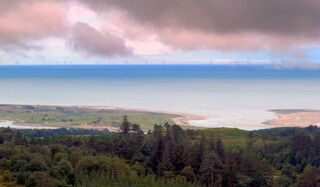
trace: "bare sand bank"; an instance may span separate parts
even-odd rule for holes
[[[16,129],[55,129],[60,128],[62,127],[58,127],[49,125],[36,124],[32,123],[23,123],[14,121],[2,120],[0,122],[0,127],[2,128],[6,128],[8,127]]]
[[[46,124],[48,125],[40,124],[39,124],[19,123],[21,122],[17,123],[14,123],[14,126],[29,127],[36,128],[34,129],[49,128],[55,129],[60,128],[76,128],[89,129],[93,129],[102,130],[107,129],[111,132],[118,132],[120,130],[119,127],[117,127],[106,125],[94,125],[88,124],[70,125],[64,125],[58,126],[52,125]]]
[[[263,123],[271,127],[268,128],[281,127],[306,127],[311,125],[315,125],[320,126],[320,110],[310,110],[290,109],[284,109],[282,110],[269,110],[271,111],[275,113],[276,113],[277,117],[276,119],[272,119],[265,122]]]
[[[180,116],[172,118],[172,120],[175,124],[180,125],[193,126],[188,122],[195,120],[206,120],[211,118],[213,117],[202,115],[197,114],[183,113],[178,112],[162,111],[153,111],[153,112],[169,114],[176,115]]]

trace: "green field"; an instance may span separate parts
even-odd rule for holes
[[[15,121],[19,123],[38,124],[52,126],[70,127],[74,126],[74,127],[78,126],[82,124],[87,124],[91,126],[109,126],[118,127],[121,123],[123,115],[127,115],[130,122],[135,123],[140,125],[142,129],[147,130],[153,129],[154,124],[164,124],[167,122],[173,124],[172,118],[179,117],[179,115],[142,111],[129,110],[113,109],[96,109],[81,107],[72,107],[50,106],[19,105],[0,105],[0,119],[5,120],[11,120]]]
[[[234,128],[214,128],[210,129],[204,129],[200,131],[207,137],[213,137],[220,138],[227,147],[234,146],[241,146],[241,147],[245,146],[246,138],[249,132],[249,131],[242,130]]]

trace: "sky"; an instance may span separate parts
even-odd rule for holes
[[[9,0],[0,0],[0,63],[20,65],[29,64],[160,64],[204,64],[215,63],[219,64],[238,63],[279,63],[288,68],[294,67],[312,69],[319,68],[320,48],[320,0],[314,0],[181,0]]]

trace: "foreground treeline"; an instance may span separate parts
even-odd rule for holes
[[[79,136],[69,135],[63,135],[47,136],[43,138],[25,137],[21,132],[3,128],[0,133],[0,139],[3,140],[0,146],[0,169],[5,180],[15,180],[19,184],[29,187],[34,186],[58,187],[71,186],[87,187],[120,186],[223,186],[231,187],[238,186],[311,186],[318,186],[318,172],[320,157],[320,142],[319,129],[313,126],[311,130],[292,131],[291,129],[276,129],[268,131],[246,132],[230,136],[234,129],[224,129],[229,133],[228,137],[222,133],[218,134],[213,130],[183,130],[179,125],[155,125],[153,131],[146,134],[141,130],[137,124],[130,124],[125,117],[121,127],[122,133],[116,134]],[[286,131],[291,132],[283,135]]]
[[[22,136],[24,136],[30,138],[42,137],[60,135],[102,135],[111,134],[111,132],[106,129],[105,130],[89,129],[71,128],[60,128],[56,129],[18,129],[20,130],[11,129],[14,131],[20,132]],[[0,138],[0,143],[1,141],[1,136]]]

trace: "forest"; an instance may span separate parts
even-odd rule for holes
[[[154,125],[154,129],[147,132],[141,131],[139,124],[131,124],[125,115],[121,124],[121,133],[99,132],[87,130],[48,130],[14,130],[6,127],[0,130],[0,173],[3,185],[8,183],[12,186],[40,187],[72,187],[137,186],[141,187],[153,186],[157,187],[174,186],[181,186],[186,187],[190,186],[235,187],[239,186],[247,187],[271,186],[282,187],[314,187],[319,186],[320,148],[320,128],[313,126],[305,128],[279,128],[255,131],[244,131],[237,129],[211,129],[185,130],[177,125],[171,125],[167,123],[163,125]]]

